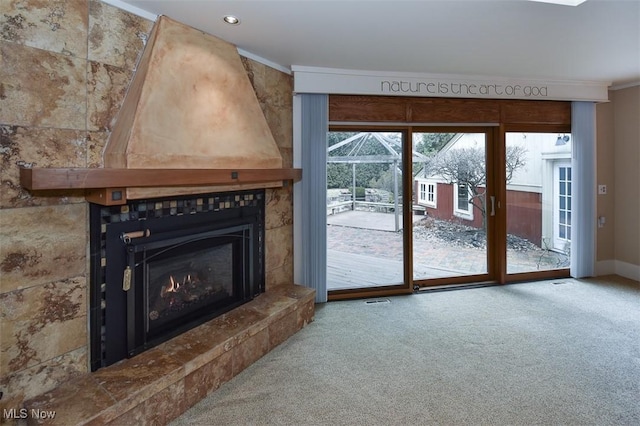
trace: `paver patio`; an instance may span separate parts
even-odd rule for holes
[[[327,233],[328,263],[327,285],[329,290],[398,284],[402,282],[403,254],[402,232],[394,232],[395,219],[393,214],[361,212],[357,211],[327,216]],[[413,241],[414,257],[414,276],[420,279],[477,274],[486,272],[486,250],[482,248],[458,246],[435,238],[423,239],[417,236]],[[540,249],[520,251],[507,250],[509,273],[554,269],[562,266],[558,254]],[[414,222],[421,220],[425,216],[414,216]]]

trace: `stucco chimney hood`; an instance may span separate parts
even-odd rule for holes
[[[165,17],[161,15],[152,31],[134,78],[115,123],[104,155],[105,167],[148,168],[282,168],[282,160],[235,46]]]
[[[64,183],[67,188],[108,188],[118,186],[126,190],[127,198],[142,198],[155,195],[204,192],[211,183],[217,191],[225,184],[231,188],[281,186],[283,180],[300,179],[300,169],[283,169],[282,159],[235,46],[161,15],[154,26],[105,148],[103,169],[22,169],[21,181],[27,189],[60,189]],[[54,188],[51,179],[66,181]],[[278,180],[280,185],[270,185]]]

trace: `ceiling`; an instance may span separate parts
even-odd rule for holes
[[[640,83],[640,0],[589,0],[576,7],[521,0],[412,0],[284,0],[104,0],[126,8],[132,6],[154,14],[162,14],[235,44],[244,53],[288,70],[294,65],[301,66],[404,73],[447,74],[571,81],[590,81],[611,83],[617,87]],[[241,21],[236,27],[224,23],[222,17],[228,14],[236,15]]]

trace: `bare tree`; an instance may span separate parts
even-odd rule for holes
[[[525,159],[527,151],[523,146],[508,146],[506,150],[506,182],[508,183],[512,180],[514,172],[518,169],[522,167],[526,164]]]
[[[470,196],[469,203],[481,211],[483,219],[483,227],[486,227],[486,163],[485,150],[478,147],[453,149],[437,155],[429,165],[429,173],[441,177],[451,184],[465,185],[468,189]],[[508,146],[506,152],[506,182],[509,183],[512,179],[515,171],[525,165],[526,148],[519,146]]]

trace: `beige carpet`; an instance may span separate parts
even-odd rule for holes
[[[342,301],[317,306],[315,321],[174,421],[172,425],[536,425],[640,425],[640,283],[616,277],[589,280],[568,279],[451,291],[429,292],[385,299]]]

